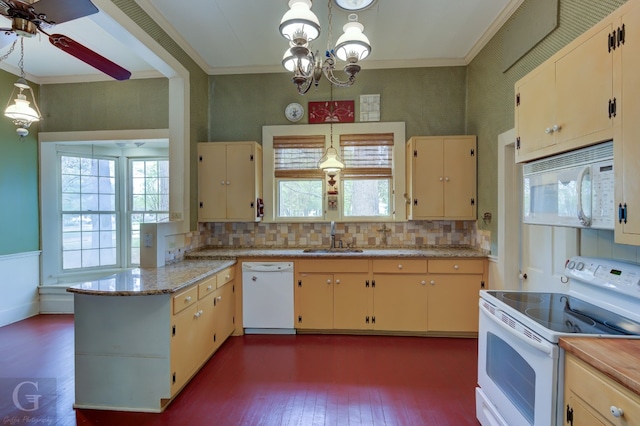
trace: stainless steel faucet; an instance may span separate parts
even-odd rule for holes
[[[331,239],[330,245],[330,249],[334,249],[335,247],[335,221],[331,221],[330,228],[330,241]]]

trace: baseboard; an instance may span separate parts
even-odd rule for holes
[[[74,314],[74,303],[73,294],[66,291],[67,286],[48,286],[39,288],[40,305],[39,312],[42,314]]]
[[[25,304],[18,306],[13,307],[0,311],[0,327],[37,315],[39,312],[38,301],[33,301],[35,302]]]

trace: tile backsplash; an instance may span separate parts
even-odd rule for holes
[[[344,247],[376,248],[393,247],[461,246],[472,247],[490,251],[491,232],[477,229],[476,221],[412,221],[399,223],[361,222],[336,222],[336,246],[341,240]],[[330,247],[330,223],[217,223],[199,223],[197,231],[190,232],[184,238],[185,247],[172,247],[166,254],[166,262],[180,261],[186,252],[205,247],[240,247],[244,248],[253,247],[295,248],[304,247]]]

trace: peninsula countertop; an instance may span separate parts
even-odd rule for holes
[[[280,258],[284,259],[305,258],[315,258],[319,259],[326,258],[488,258],[488,253],[479,249],[468,247],[440,246],[429,246],[422,248],[391,247],[383,248],[374,248],[358,247],[362,252],[347,251],[350,249],[337,249],[320,252],[304,252],[309,248],[239,248],[235,249],[221,248],[205,248],[187,253],[186,257],[190,259],[216,259],[259,258]],[[324,247],[314,247],[315,251]]]
[[[216,273],[236,263],[234,259],[207,259],[193,260],[187,259],[180,262],[156,268],[135,268],[94,280],[89,280],[80,284],[69,287],[66,291],[78,294],[109,296],[130,296],[167,294],[176,292]]]

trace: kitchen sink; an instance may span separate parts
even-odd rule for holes
[[[320,253],[318,254],[325,253],[362,253],[363,251],[362,249],[352,248],[308,248],[303,250],[304,253]]]

